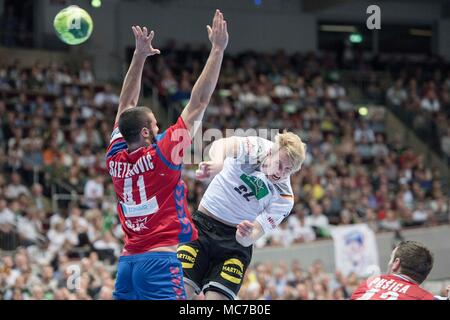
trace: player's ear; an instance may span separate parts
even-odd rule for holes
[[[146,138],[150,137],[151,134],[149,129],[145,127],[144,127],[141,129],[141,133],[144,138]]]
[[[397,257],[393,262],[392,267],[392,271],[394,272],[398,272],[400,269],[400,258]]]

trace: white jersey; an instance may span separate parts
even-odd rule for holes
[[[268,154],[273,145],[272,141],[257,137],[240,137],[240,146],[237,158],[226,157],[222,171],[214,177],[199,204],[205,208],[213,215],[221,220],[233,225],[237,225],[244,220],[258,221],[266,233],[276,228],[291,211],[294,203],[294,199],[289,177],[274,184],[260,170],[261,163]]]

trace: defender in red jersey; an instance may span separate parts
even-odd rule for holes
[[[419,243],[414,241],[403,241],[392,252],[388,267],[388,274],[369,278],[360,285],[354,292],[351,298],[353,300],[435,300],[434,295],[419,286],[427,277],[433,266],[433,257],[430,251],[426,247]]]
[[[136,107],[140,90],[142,72],[146,57],[161,53],[152,47],[153,31],[149,33],[146,28],[132,27],[136,42],[136,47],[130,67],[124,81],[119,101],[119,106],[111,139],[106,156],[106,164],[113,181],[118,200],[117,209],[125,237],[125,243],[122,255],[119,260],[114,297],[118,299],[185,299],[182,266],[176,256],[177,244],[197,239],[197,231],[193,225],[186,201],[187,187],[181,179],[181,172],[183,153],[191,144],[190,129],[194,127],[194,122],[201,120],[217,83],[224,52],[228,42],[227,24],[221,12],[217,10],[214,17],[212,27],[207,26],[208,35],[212,48],[204,69],[194,86],[189,102],[175,124],[159,135],[157,123],[154,115],[148,107]]]

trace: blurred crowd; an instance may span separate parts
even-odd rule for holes
[[[445,78],[441,76],[441,72],[436,71],[433,78],[414,76],[409,77],[405,76],[399,77],[391,87],[387,90],[386,95],[387,104],[398,113],[403,115],[411,125],[412,129],[430,142],[430,146],[435,150],[441,151],[445,156],[446,161],[450,164],[450,72]]]
[[[104,153],[109,140],[118,103],[118,92],[110,85],[98,85],[89,60],[78,66],[60,64],[44,65],[38,62],[32,68],[22,68],[19,62],[11,65],[0,65],[0,242],[0,250],[14,253],[3,257],[0,272],[0,288],[5,299],[33,298],[66,299],[105,299],[111,296],[115,263],[121,252],[122,233],[116,212],[114,189],[104,164]],[[203,128],[242,128],[285,129],[297,133],[308,145],[306,161],[301,171],[291,178],[296,201],[294,210],[278,229],[258,241],[257,246],[284,246],[330,237],[330,226],[365,222],[375,231],[396,231],[405,227],[430,226],[449,222],[448,188],[440,171],[426,166],[424,156],[415,154],[398,135],[388,141],[384,123],[385,110],[376,106],[362,113],[349,96],[350,88],[336,69],[337,64],[331,55],[299,54],[289,56],[281,51],[274,54],[259,54],[249,53],[225,57],[218,87],[206,112]],[[151,57],[145,67],[143,81],[145,94],[155,94],[162,107],[178,112],[188,101],[190,92],[208,54],[208,48],[177,47],[169,45],[160,56]],[[294,268],[258,266],[249,271],[242,295],[255,297],[301,297],[306,289],[308,298],[348,297],[352,287],[338,289],[339,279],[317,284],[299,279],[303,273]],[[188,198],[191,212],[196,208],[207,185],[193,179],[195,166],[185,167],[184,175],[189,191]],[[72,290],[67,287],[71,274],[66,267],[75,262],[83,275],[80,284],[82,290]],[[266,268],[268,277],[279,277],[284,285],[261,282]],[[394,95],[388,89],[385,94],[388,99]],[[346,283],[355,283],[351,276]]]
[[[92,252],[87,256],[79,260],[71,260],[67,255],[60,253],[52,263],[42,263],[39,256],[46,253],[35,249],[30,250],[20,246],[15,254],[2,256],[0,263],[0,300],[111,300],[114,287],[115,270],[101,261],[96,252]]]

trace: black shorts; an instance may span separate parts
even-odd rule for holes
[[[177,257],[182,263],[185,283],[189,284],[195,289],[197,294],[201,292],[214,291],[221,293],[228,297],[230,300],[234,300],[242,284],[243,277],[252,257],[252,246],[244,247],[235,240],[236,228],[224,224],[204,214],[197,210],[193,215],[193,220],[195,225],[198,230],[198,239],[179,246],[177,252]]]

